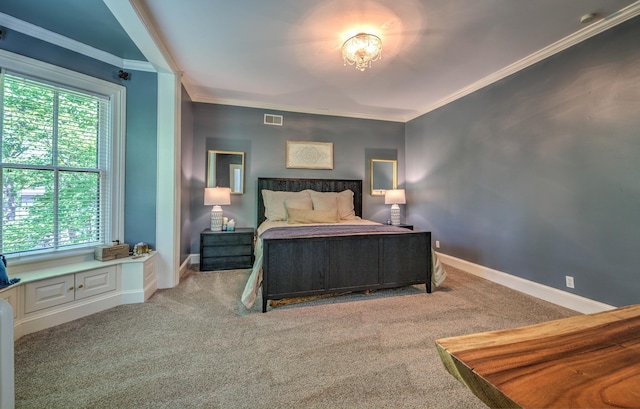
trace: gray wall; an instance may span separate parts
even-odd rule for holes
[[[156,195],[156,148],[157,138],[156,134],[157,114],[157,75],[152,73],[132,71],[130,81],[123,81],[118,78],[118,71],[122,68],[110,65],[8,29],[4,38],[0,43],[0,48],[114,83],[121,84],[127,88],[126,130],[126,153],[125,170],[126,174],[125,199],[125,237],[120,239],[131,245],[141,241],[148,243],[154,248],[156,235],[155,225]]]
[[[440,240],[443,253],[616,306],[640,302],[640,253],[637,249],[640,242],[640,49],[640,19],[636,18],[497,83],[408,123],[406,127],[407,183],[409,190],[409,222],[433,232],[433,240]],[[575,291],[565,288],[565,274],[575,277]]]
[[[191,236],[191,192],[193,181],[193,169],[192,165],[193,159],[193,104],[189,96],[184,87],[182,87],[181,122],[181,192],[180,201],[181,205],[180,214],[180,263],[184,262],[190,254]]]
[[[207,151],[212,149],[245,152],[245,194],[231,196],[231,206],[223,206],[225,216],[236,220],[238,227],[256,227],[257,177],[327,178],[362,179],[364,192],[368,192],[369,180],[369,160],[372,154],[387,160],[390,156],[399,160],[399,183],[404,184],[404,124],[400,123],[285,112],[210,104],[194,103],[193,176],[191,198],[191,222],[192,226],[191,241],[191,253],[199,252],[199,233],[210,225],[210,206],[202,205],[206,178]],[[287,140],[330,142],[334,144],[334,170],[286,169],[285,150]],[[389,206],[385,206],[383,197],[365,194],[363,198],[363,213],[366,218],[381,221],[387,220]],[[264,113],[284,115],[283,126],[263,125]]]

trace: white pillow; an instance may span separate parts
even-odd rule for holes
[[[267,220],[273,221],[286,220],[287,218],[285,203],[288,200],[310,199],[309,193],[305,191],[299,192],[274,191],[263,189],[262,192],[265,209],[265,216]]]
[[[340,219],[346,220],[357,219],[354,208],[354,192],[348,189],[337,194],[338,207],[339,215]]]
[[[309,210],[313,210],[313,203],[311,197],[307,195],[307,197],[287,199],[284,204],[287,209],[293,208],[294,209]]]
[[[335,200],[337,206],[340,219],[347,220],[356,219],[353,201],[354,192],[348,189],[341,192],[319,192],[311,190],[307,190],[309,193],[313,202],[314,210],[328,210],[332,208],[332,201]]]
[[[310,192],[314,210],[338,210],[337,193],[328,193]]]

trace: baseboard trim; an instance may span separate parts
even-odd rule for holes
[[[145,299],[145,291],[137,289],[138,290],[132,290],[122,291],[120,295],[120,303],[123,304],[144,303]]]
[[[442,262],[477,276],[502,285],[515,290],[569,309],[586,314],[600,312],[615,309],[616,307],[538,283],[480,265],[445,254],[436,253]]]
[[[185,258],[185,259],[181,264],[179,268],[179,275],[180,279],[185,275],[188,270],[189,266],[192,264],[194,264],[190,262],[192,256],[190,255]]]

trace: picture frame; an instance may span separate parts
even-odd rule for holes
[[[384,196],[386,191],[386,190],[397,189],[397,160],[377,159],[371,159],[370,170],[370,192],[372,196]]]
[[[206,187],[229,187],[231,190],[231,194],[244,194],[244,183],[245,153],[232,151],[208,150],[207,178]]]
[[[327,169],[332,170],[334,165],[333,156],[333,143],[300,141],[286,141],[286,168],[311,169]]]

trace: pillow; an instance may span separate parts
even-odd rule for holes
[[[323,223],[335,223],[339,222],[338,209],[326,210],[309,210],[303,209],[287,208],[288,216],[288,223],[293,224]]]
[[[285,204],[286,200],[310,199],[309,193],[305,191],[299,192],[274,191],[263,189],[262,192],[265,209],[265,218],[271,221],[287,220],[287,214]]]
[[[308,190],[314,205],[314,209],[323,210],[329,208],[329,204],[331,200],[335,200],[337,203],[338,212],[340,220],[350,220],[359,218],[355,214],[353,200],[354,192],[348,189],[341,192],[319,192],[311,190]]]
[[[310,194],[313,205],[313,210],[338,210],[337,194],[333,193],[324,193],[314,192]]]
[[[313,205],[311,197],[307,196],[308,197],[298,198],[288,199],[284,201],[285,208],[304,209],[309,210],[313,210]]]
[[[353,202],[354,195],[353,191],[347,189],[337,194],[338,207],[339,215],[340,219],[345,220],[357,219],[354,208],[354,200]]]
[[[0,265],[0,288],[3,288],[11,285],[16,283],[20,281],[20,278],[17,278],[9,279],[8,274],[6,270],[6,259],[4,255],[0,255],[1,260]]]

